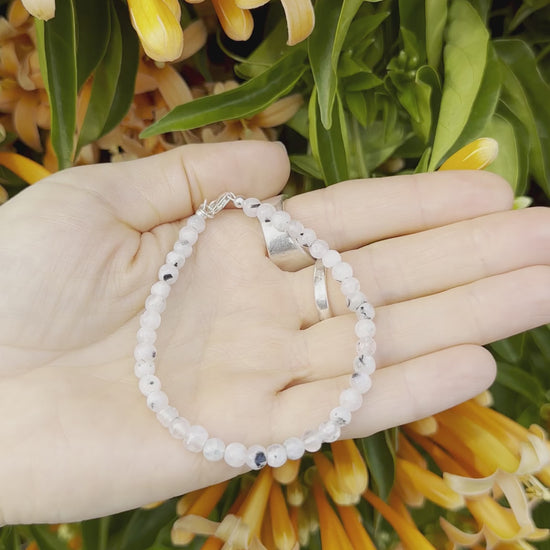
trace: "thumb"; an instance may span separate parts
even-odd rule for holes
[[[283,145],[276,142],[250,141],[238,141],[222,143],[186,145],[161,154],[137,160],[118,163],[85,166],[71,169],[53,176],[57,181],[68,178],[74,184],[88,188],[95,193],[99,193],[109,204],[117,219],[142,232],[150,230],[158,225],[176,221],[191,215],[205,199],[209,202],[227,190],[246,197],[254,196],[260,199],[271,197],[279,192],[285,184],[289,174],[289,161]]]

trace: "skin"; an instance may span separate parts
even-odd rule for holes
[[[262,199],[278,194],[287,180],[290,165],[283,147],[273,143],[243,142],[186,146],[161,155],[127,163],[82,167],[51,175],[0,208],[0,369],[0,524],[73,521],[115,513],[216,483],[242,472],[187,451],[160,426],[138,390],[133,371],[133,348],[144,301],[184,221],[205,199],[212,200],[225,190]],[[495,375],[495,362],[483,345],[550,321],[550,211],[538,208],[511,212],[512,194],[508,184],[490,172],[447,172],[347,182],[286,200],[284,209],[342,252],[377,311],[377,370],[363,406],[342,435],[354,438],[419,419],[473,397],[491,384]],[[329,298],[334,317],[319,323],[313,299],[311,266],[295,272],[280,271],[268,258],[258,222],[230,209],[211,220],[173,288],[158,333],[157,372],[172,403],[182,414],[227,442],[271,444],[324,422],[348,382],[355,345],[355,315],[349,313],[336,284],[328,277]]]

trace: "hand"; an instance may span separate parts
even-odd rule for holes
[[[288,176],[288,161],[282,147],[269,143],[245,142],[186,146],[158,156],[127,163],[82,167],[51,175],[0,208],[0,287],[3,291],[0,310],[0,523],[62,522],[110,514],[212,484],[239,473],[223,463],[209,463],[174,440],[147,409],[133,373],[135,336],[146,296],[183,223],[205,198],[211,200],[226,190],[263,199],[279,193]],[[287,200],[284,209],[343,253],[377,310],[378,369],[364,403],[343,435],[354,438],[424,417],[467,399],[489,386],[495,375],[494,361],[482,345],[550,321],[548,209],[510,210],[513,196],[507,184],[492,174],[460,172],[397,177],[344,183]],[[183,415],[228,442],[278,443],[324,421],[347,383],[355,348],[354,319],[329,276],[329,297],[334,317],[320,323],[314,306],[311,266],[295,273],[280,271],[265,255],[265,245],[258,222],[236,211],[227,211],[210,221],[172,290],[159,332],[157,370],[171,401]]]

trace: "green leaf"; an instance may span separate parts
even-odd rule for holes
[[[499,63],[493,46],[490,42],[487,47],[487,61],[486,68],[478,93],[472,106],[469,115],[468,120],[460,135],[452,147],[448,152],[447,156],[476,139],[484,136],[483,131],[493,116],[500,96],[502,80],[502,76]]]
[[[427,63],[435,69],[439,67],[442,52],[444,32],[447,21],[448,9],[448,0],[425,0],[426,36],[426,49]]]
[[[291,164],[292,169],[296,172],[306,176],[310,176],[320,180],[322,180],[323,176],[319,167],[319,165],[314,157],[310,155],[290,155],[289,157]]]
[[[404,50],[408,58],[416,58],[415,64],[424,63],[426,59],[426,18],[424,2],[409,0],[399,0],[399,16],[401,36],[402,37]]]
[[[81,522],[81,530],[83,542],[83,550],[107,550],[110,518],[108,515],[107,517],[89,520]]]
[[[158,533],[165,525],[172,523],[178,518],[175,510],[176,502],[172,500],[164,503],[160,506],[151,510],[138,509],[133,513],[118,547],[117,550],[145,550],[150,547],[154,543]]]
[[[428,171],[428,166],[429,160],[431,153],[431,148],[429,147],[424,150],[424,151],[415,169],[414,173],[424,173]]]
[[[346,92],[354,92],[365,91],[381,85],[384,82],[369,69],[351,76],[345,80],[344,87]]]
[[[498,141],[499,153],[496,160],[485,170],[498,174],[508,181],[515,191],[520,174],[519,146],[517,142],[513,125],[506,119],[499,114],[495,114],[486,127],[483,133],[484,137],[491,137]]]
[[[15,526],[6,526],[0,529],[0,550],[21,550],[21,541],[18,533]]]
[[[511,390],[525,397],[528,401],[534,404],[538,407],[542,406],[546,401],[544,389],[538,379],[521,368],[504,362],[498,362],[497,376],[496,381]]]
[[[344,98],[349,110],[358,122],[365,128],[367,124],[367,103],[365,98],[365,94],[361,92],[350,92],[345,94]]]
[[[497,112],[490,123],[483,132],[483,136],[492,137],[499,143],[499,153],[497,158],[486,170],[499,174],[509,182],[516,195],[522,194],[527,186],[529,165],[528,161],[529,153],[529,136],[524,125],[505,105],[501,104]]]
[[[375,13],[370,13],[364,16],[359,16],[355,18],[350,25],[345,37],[343,48],[344,53],[347,51],[352,50],[359,46],[364,45],[365,42],[374,31],[378,29],[390,14],[390,11],[382,11]]]
[[[383,500],[387,500],[395,479],[395,436],[390,429],[359,440],[362,453],[366,461],[373,484],[373,489]]]
[[[349,27],[363,0],[317,0],[315,8],[316,23],[313,31],[308,40],[308,52],[311,68],[317,89],[318,100],[322,125],[328,130],[332,124],[332,117],[338,82],[337,73],[338,60]]]
[[[111,7],[111,30],[109,42],[103,58],[99,64],[94,74],[90,99],[78,140],[77,151],[83,146],[96,140],[101,136],[109,115],[116,91],[120,73],[122,58],[122,39],[120,27],[114,7]]]
[[[444,79],[441,106],[434,140],[432,156],[430,160],[429,169],[433,170],[439,163],[463,132],[481,85],[486,67],[489,33],[478,13],[467,0],[453,0],[449,10],[449,22],[446,35],[446,44],[444,50]]]
[[[532,337],[536,345],[546,360],[550,362],[550,324],[545,326],[536,328],[529,331],[530,336]]]
[[[59,169],[68,168],[72,163],[74,148],[74,135],[76,123],[77,76],[75,22],[73,0],[66,0],[56,4],[56,16],[48,21],[36,20],[37,38],[39,52],[40,66],[49,99],[51,114],[51,135],[52,145],[57,157]]]
[[[161,119],[144,130],[139,137],[143,138],[169,131],[184,130],[195,128],[219,121],[250,117],[266,108],[279,98],[289,93],[300,79],[306,69],[303,63],[305,54],[302,50],[298,49],[293,51],[264,72],[241,85],[237,88],[215,95],[203,97],[177,107]]]
[[[66,542],[58,538],[54,533],[50,532],[48,526],[40,525],[32,525],[29,527],[32,535],[36,541],[40,549],[41,550],[67,550],[67,546]],[[56,10],[56,18],[57,16],[57,8]]]
[[[138,37],[130,22],[127,13],[127,6],[121,2],[115,2],[114,5],[120,27],[122,42],[122,59],[120,67],[119,76],[114,95],[112,99],[110,110],[100,135],[105,135],[117,126],[130,109],[134,96],[135,83],[139,62],[140,45]]]
[[[91,2],[87,0],[74,0],[77,47],[76,53],[77,65],[77,89],[81,88],[84,83],[95,69],[103,57],[108,46],[111,28],[109,0],[95,0]]]
[[[313,88],[309,104],[309,138],[313,155],[319,164],[325,184],[330,185],[348,179],[348,165],[346,141],[347,137],[347,132],[344,113],[339,98],[333,103],[332,124],[328,130],[322,125],[319,104],[317,100],[317,89]]]
[[[512,39],[495,41],[494,45],[498,55],[502,61],[502,68],[504,76],[504,83],[503,100],[519,119],[525,123],[532,141],[529,159],[531,172],[546,194],[550,196],[550,105],[548,101],[550,94],[550,87],[542,77],[538,69],[534,54],[527,44],[521,40]]]
[[[236,65],[234,70],[237,75],[242,78],[247,80],[260,74],[280,59],[290,51],[291,47],[286,44],[287,38],[287,30],[286,21],[283,17],[270,33],[264,38],[260,44],[248,58],[243,62]]]

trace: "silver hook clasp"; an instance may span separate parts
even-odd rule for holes
[[[243,200],[231,192],[226,192],[221,195],[216,199],[208,203],[206,199],[199,208],[196,213],[206,218],[212,218],[218,213],[225,208],[225,207],[231,201],[236,207]]]

